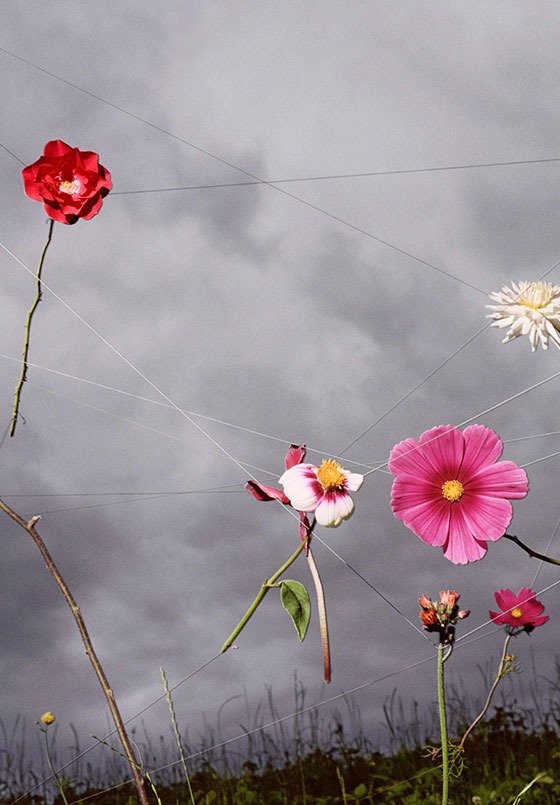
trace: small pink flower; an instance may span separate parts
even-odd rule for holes
[[[280,477],[279,481],[294,508],[303,512],[313,512],[318,524],[328,527],[337,527],[343,520],[350,517],[354,508],[354,503],[348,492],[359,490],[363,481],[363,475],[349,472],[333,459],[324,459],[320,468],[310,464],[295,464]]]
[[[510,629],[529,632],[549,620],[549,616],[543,616],[544,605],[536,599],[535,594],[529,587],[522,587],[516,597],[510,589],[504,589],[494,593],[495,601],[502,611],[502,614],[490,610],[489,615],[494,623],[505,626],[506,630]]]
[[[391,504],[394,514],[421,539],[430,545],[442,547],[446,558],[457,565],[481,559],[487,551],[487,541],[496,541],[504,534],[512,518],[512,506],[509,499],[524,498],[528,490],[528,480],[525,471],[510,461],[497,461],[502,452],[503,444],[495,432],[482,425],[471,425],[462,432],[456,427],[449,425],[436,427],[423,433],[418,441],[409,438],[396,445],[391,452],[388,465],[395,478],[392,490]]]

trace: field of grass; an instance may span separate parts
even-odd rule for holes
[[[330,805],[352,803],[395,805],[436,805],[441,802],[441,773],[437,748],[437,722],[435,706],[422,718],[418,703],[405,707],[396,690],[385,704],[386,751],[380,752],[356,724],[360,714],[354,713],[354,734],[348,734],[338,715],[325,722],[312,710],[288,729],[281,721],[269,728],[258,726],[245,730],[243,750],[220,744],[212,729],[196,749],[181,739],[190,774],[187,783],[177,746],[164,736],[153,742],[146,731],[133,735],[154,787],[149,791],[150,801],[164,805],[268,805]],[[560,682],[547,681],[519,706],[513,688],[498,701],[467,742],[464,753],[455,760],[450,802],[457,805],[556,805],[560,800]],[[0,804],[64,805],[65,800],[56,788],[42,782],[50,776],[45,758],[40,770],[25,760],[25,727],[20,721],[9,734],[3,724],[0,751]],[[105,803],[109,805],[133,805],[137,798],[119,754],[106,749],[103,763],[94,766],[86,754],[58,773],[67,803]],[[478,709],[464,700],[459,689],[449,691],[451,736],[459,737]],[[56,767],[60,763],[55,731],[51,741],[51,757]],[[81,754],[77,739],[67,757]],[[306,692],[296,688],[296,699],[301,703]],[[267,704],[274,713],[272,696]]]

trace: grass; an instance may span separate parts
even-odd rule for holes
[[[239,726],[245,735],[242,753],[233,744],[219,745],[219,736],[211,727],[196,749],[182,736],[182,743],[189,762],[191,794],[186,781],[176,744],[161,736],[155,745],[144,726],[132,736],[156,784],[157,796],[150,792],[150,801],[171,805],[336,805],[380,803],[384,805],[438,805],[441,800],[441,780],[437,754],[437,713],[434,705],[425,713],[415,701],[406,706],[395,690],[385,703],[384,710],[387,747],[383,753],[371,745],[359,722],[359,713],[350,700],[345,720],[336,714],[324,720],[313,710],[287,724],[282,721],[265,730],[263,712],[278,717],[270,689],[265,703],[259,705],[249,724]],[[469,740],[450,788],[452,805],[555,805],[560,801],[560,681],[546,681],[546,690],[533,688],[527,691],[516,685],[525,702],[521,707],[511,687]],[[87,754],[61,773],[68,802],[89,802],[107,805],[131,805],[137,800],[133,786],[124,784],[128,772],[117,753],[107,751],[100,765],[93,766]],[[8,805],[49,775],[44,763],[40,770],[25,760],[27,729],[19,718],[10,732],[0,721],[0,805]],[[466,703],[460,689],[451,690],[449,698],[451,736],[460,736],[476,712],[478,703]],[[20,805],[61,804],[63,798],[42,786],[32,794],[19,799]],[[306,691],[296,682],[295,691],[297,709],[303,709]],[[57,764],[56,734],[53,730],[51,748],[53,759]],[[81,751],[75,731],[75,743],[68,754],[75,756]],[[345,732],[343,720],[352,721],[352,734]]]

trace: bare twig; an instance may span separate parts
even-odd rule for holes
[[[0,509],[4,512],[30,535],[41,554],[49,570],[72,612],[85,648],[85,652],[91,663],[99,681],[106,699],[122,745],[125,756],[130,766],[141,805],[149,805],[144,780],[139,770],[139,766],[136,759],[113,693],[103,668],[95,652],[81,612],[52,558],[46,546],[35,528],[37,522],[39,518],[35,517],[28,522],[0,499]]]
[[[517,537],[506,533],[504,537],[510,540],[516,544],[524,550],[530,557],[535,558],[548,563],[556,565],[560,565],[560,560],[554,559],[545,555],[539,553],[527,546]]]

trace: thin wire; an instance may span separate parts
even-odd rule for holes
[[[339,455],[342,455],[364,437],[375,427],[379,424],[407,399],[420,388],[464,349],[469,345],[483,332],[490,326],[490,323],[486,323],[475,334],[468,339],[437,366],[426,375],[423,379],[407,392],[392,405],[380,416],[341,450]],[[386,467],[386,464],[381,465]]]
[[[78,761],[104,741],[106,741],[118,731],[115,728],[104,736],[93,743],[58,769],[57,773],[62,771],[72,764]],[[204,670],[222,655],[221,651],[207,660],[169,689],[169,693],[171,693],[199,673]],[[123,722],[125,726],[141,716],[156,704],[167,698],[167,694],[165,692],[146,706]],[[13,805],[25,798],[36,790],[41,786],[53,779],[55,775],[51,775],[37,783],[34,787],[18,797],[12,804]]]
[[[162,436],[189,446],[193,448],[222,458],[225,457],[223,451],[214,450],[208,447],[196,445],[189,441],[182,438],[129,418],[119,415],[107,410],[63,394],[34,383],[28,383],[28,385],[78,405],[113,418],[119,421],[139,427],[157,435]],[[243,466],[252,470],[268,474],[274,476],[275,474],[260,467],[247,462],[241,462]],[[163,403],[161,403],[167,407],[173,407]]]
[[[161,400],[156,400],[81,377],[50,368],[38,364],[28,363],[30,367],[37,369],[86,384],[158,406],[174,409],[173,405]],[[198,418],[236,430],[288,445],[292,443],[293,439],[277,436],[233,423],[229,421],[195,412],[187,409],[179,409],[192,417]],[[92,408],[97,411],[118,419],[120,417],[105,409],[95,407],[90,404],[84,402],[42,386],[29,380],[27,386],[40,389],[83,406]],[[330,451],[307,445],[307,451],[336,458],[341,458]],[[372,462],[360,462],[346,459],[346,464],[350,463],[356,467],[370,467]],[[22,359],[0,353],[0,357],[18,363]],[[125,420],[151,431],[153,428],[132,420]],[[179,441],[183,440],[161,431],[154,431],[159,434]],[[254,467],[265,473],[276,477],[277,473]],[[252,467],[253,465],[246,463],[246,466]]]
[[[485,291],[476,286],[409,252],[330,212],[276,185],[264,180],[255,174],[240,167],[146,119],[129,111],[74,83],[4,48],[0,47],[0,51],[55,79],[125,115],[130,117],[208,157],[254,180],[258,184],[264,185],[287,197],[300,203],[353,230],[362,234],[378,243],[435,271],[473,290],[486,295]]]
[[[355,568],[320,537],[314,534],[313,538],[318,541],[333,555],[352,572],[373,591],[398,614],[418,633],[424,638],[431,642],[427,633],[420,628],[414,623],[394,604],[382,593],[366,578]]]
[[[303,183],[312,182],[398,175],[402,175],[463,170],[481,168],[513,166],[559,162],[560,158],[545,158],[539,159],[453,165],[447,166],[433,166],[421,168],[383,170],[353,173],[308,176],[266,180],[262,179],[240,182],[204,184],[158,188],[142,189],[123,191],[111,191],[111,196],[145,194],[165,192],[176,192],[209,189],[217,189],[270,184]]]
[[[504,444],[506,443],[510,444],[511,443],[528,440],[546,437],[552,436],[556,436],[560,435],[560,431],[555,431],[553,432],[547,432],[520,437],[517,437],[503,440]]]
[[[412,389],[404,395],[383,414],[362,432],[341,451],[341,455],[353,446],[399,406],[431,378],[465,348],[469,345],[483,332],[492,326],[492,322],[488,322],[454,352],[433,370],[421,381]],[[541,281],[546,277],[556,268],[560,265],[560,260],[558,260],[542,274],[537,281]]]
[[[73,315],[120,359],[136,374],[141,378],[182,416],[250,478],[254,478],[242,464],[199,424],[183,410],[121,352],[104,337],[47,284],[43,281],[42,286],[50,293]],[[10,256],[25,270],[34,277],[34,272],[1,242],[0,247]]]
[[[22,165],[25,166],[25,162],[23,161],[15,154],[2,143],[0,143],[0,147],[2,148],[11,156],[18,162]]]
[[[202,489],[194,489],[181,492],[165,493],[156,493],[152,495],[144,495],[127,499],[75,506],[71,506],[67,507],[34,511],[30,516],[35,516],[38,514],[42,517],[48,514],[59,513],[64,513],[72,511],[80,511],[90,509],[129,504],[154,500],[162,498],[174,497],[183,495],[206,494],[245,494],[244,488],[232,489],[224,486],[222,487],[214,487]],[[8,499],[13,496],[5,495]],[[109,496],[113,493],[105,493]],[[240,486],[231,484],[230,486]]]
[[[560,518],[559,518],[550,536],[546,547],[544,553],[549,555],[551,547],[556,536],[560,528]],[[531,584],[531,590],[535,585],[538,577],[540,573],[544,566],[544,560],[540,559],[538,562],[536,570]]]
[[[455,426],[460,428],[489,413],[512,401],[517,399],[543,385],[560,376],[560,371],[554,373],[548,377],[497,403],[479,412]],[[381,465],[372,469],[365,473],[365,477],[388,466],[388,460]],[[541,460],[555,456],[556,453],[529,463],[536,463]],[[440,434],[433,437],[430,441],[440,438],[445,434]],[[419,449],[419,446],[411,448],[409,452],[413,452]]]

